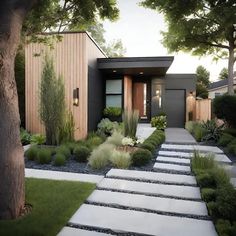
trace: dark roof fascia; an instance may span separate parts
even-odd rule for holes
[[[188,73],[180,74],[181,73],[176,74],[172,73],[174,74],[170,73],[171,74],[167,73],[165,77],[169,78],[184,79],[191,79],[189,78],[193,79],[192,78],[196,79],[197,78],[196,74],[192,73]]]
[[[87,31],[64,31],[62,32],[44,32],[40,34],[43,35],[56,35],[71,34],[86,34],[89,38],[102,53],[107,59],[107,55],[106,54],[101,48],[98,44],[93,38]]]

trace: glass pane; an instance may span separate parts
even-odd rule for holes
[[[106,98],[106,107],[120,107],[121,109],[122,105],[122,96],[120,95],[107,95]]]
[[[122,92],[122,80],[106,80],[106,94],[121,94]]]

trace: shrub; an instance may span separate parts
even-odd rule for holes
[[[223,131],[223,133],[233,135],[231,136],[236,137],[236,128],[225,128]]]
[[[37,154],[39,149],[37,146],[32,146],[25,152],[25,156],[26,156],[28,160],[32,160],[32,161],[36,159],[37,158]]]
[[[78,146],[78,144],[74,142],[67,142],[69,143],[64,143],[63,146],[67,147],[70,151],[71,154],[73,154],[73,152],[74,148]]]
[[[71,152],[69,148],[65,145],[62,145],[57,148],[56,149],[56,153],[60,153],[64,155],[67,159],[70,158],[71,154]]]
[[[164,130],[166,128],[167,124],[167,117],[162,115],[160,116],[158,116],[152,117],[151,122],[151,126],[154,127],[155,127],[160,130]]]
[[[131,163],[131,158],[129,153],[127,152],[122,152],[115,150],[114,150],[111,155],[110,160],[113,166],[117,168],[124,169],[130,168],[129,167]]]
[[[66,159],[65,155],[64,155],[61,153],[57,153],[54,158],[54,160],[53,164],[56,166],[61,166],[65,165],[66,161]]]
[[[109,107],[105,108],[103,112],[104,116],[110,117],[113,116],[120,116],[122,111],[123,110],[119,107]]]
[[[220,138],[218,142],[218,145],[221,146],[225,147],[226,146],[235,138],[233,136],[227,133],[224,133]]]
[[[218,119],[221,119],[227,122],[230,127],[236,128],[236,109],[235,111],[236,103],[236,95],[230,95],[226,94],[221,96],[216,97],[213,101],[213,111],[215,115],[216,115]]]
[[[46,142],[46,138],[45,135],[39,134],[35,134],[31,136],[30,144],[31,143],[32,144],[41,145],[45,143]]]
[[[20,131],[20,137],[22,145],[25,145],[30,144],[31,137],[30,133],[25,130],[26,129],[21,128]]]
[[[216,202],[212,201],[210,202],[208,202],[207,205],[208,211],[210,215],[211,215],[213,219],[216,219],[220,217],[220,215],[218,211],[218,207]]]
[[[235,151],[236,147],[236,139],[233,139],[227,146],[227,150],[229,153],[236,154],[236,149]]]
[[[131,158],[132,161],[132,165],[137,166],[142,166],[148,164],[149,162],[152,158],[152,153],[148,150],[142,149],[140,149],[132,153]]]
[[[202,174],[200,174],[196,176],[197,182],[201,188],[205,188],[214,187],[212,188],[216,187],[216,181],[213,175],[207,172],[206,172]]]
[[[200,123],[196,123],[194,126],[194,129],[193,134],[197,142],[201,142],[204,136],[206,131],[205,130]]]
[[[109,159],[112,154],[112,153],[114,150],[115,146],[111,144],[103,143],[95,149],[94,149],[89,158],[89,165],[94,169],[101,169],[105,167],[109,164]]]
[[[154,145],[148,142],[144,142],[143,145],[142,143],[140,147],[143,149],[145,149],[151,152],[152,153],[154,153],[155,149],[156,149]]]
[[[90,154],[90,151],[88,147],[83,146],[79,146],[75,148],[74,151],[74,157],[76,161],[81,162],[85,162],[87,161]]]
[[[108,137],[106,141],[106,143],[112,144],[116,146],[120,146],[122,145],[122,141],[124,137],[122,134],[116,131],[111,135],[113,136]]]
[[[125,110],[124,114],[123,115],[124,131],[124,136],[133,138],[134,140],[136,136],[137,127],[139,118],[139,112],[136,110],[131,111]]]
[[[51,150],[47,148],[40,148],[38,151],[37,155],[36,160],[39,164],[49,164],[51,161],[52,160],[51,155]]]
[[[91,137],[86,140],[86,146],[90,148],[91,149],[93,149],[103,143],[103,139],[102,138],[98,136],[93,136],[95,137]]]
[[[134,146],[135,144],[135,140],[131,138],[127,137],[124,137],[122,140],[122,145],[125,146]]]
[[[98,125],[98,128],[97,133],[103,137],[104,136],[108,136],[112,135],[112,134],[115,130],[119,130],[119,126],[118,122],[113,122],[111,121],[107,118],[103,119],[102,119]]]
[[[212,140],[216,142],[218,141],[223,130],[224,124],[219,126],[217,124],[215,120],[207,120],[207,121],[202,123],[202,127],[204,131],[204,134],[202,138],[203,141],[208,141]]]
[[[232,231],[232,227],[229,221],[227,220],[219,219],[221,220],[217,220],[216,225],[216,229],[219,235],[220,236],[231,236],[231,235],[233,236],[233,234],[231,234]]]
[[[189,121],[185,123],[185,129],[189,131],[191,133],[193,133],[195,124],[197,122],[191,121]]]
[[[191,161],[191,165],[193,170],[194,171],[198,169],[209,169],[213,168],[216,164],[214,160],[214,154],[209,154],[203,155],[196,151],[194,152],[194,156]]]
[[[216,199],[216,190],[212,188],[202,188],[201,191],[201,195],[204,201],[206,202],[215,201]]]

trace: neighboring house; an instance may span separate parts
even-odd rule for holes
[[[209,93],[208,98],[213,99],[218,96],[220,96],[226,93],[227,93],[228,89],[228,79],[223,79],[225,80],[219,80],[221,81],[214,82],[209,85],[208,90]],[[234,80],[234,89],[236,89],[236,77]]]
[[[76,138],[84,138],[89,131],[95,130],[98,123],[102,118],[103,108],[111,106],[126,109],[135,109],[139,110],[140,122],[150,122],[150,118],[162,111],[166,112],[168,120],[168,127],[184,127],[185,122],[195,113],[195,102],[196,76],[193,74],[166,74],[175,57],[138,57],[108,58],[89,35],[85,32],[70,32],[61,34],[63,37],[61,41],[55,41],[53,49],[41,44],[37,44],[33,43],[26,46],[25,52],[26,60],[26,129],[33,133],[40,133],[45,130],[39,120],[38,109],[38,91],[42,68],[42,64],[45,52],[50,53],[54,60],[56,72],[62,75],[64,79],[67,105],[74,115],[76,130],[75,134]],[[78,99],[78,106],[73,105],[73,100]]]

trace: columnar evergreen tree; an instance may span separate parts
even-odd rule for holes
[[[228,78],[228,72],[227,68],[223,68],[220,73],[219,76],[219,80],[229,79]]]
[[[208,88],[210,81],[209,82],[210,74],[208,70],[207,72],[207,69],[200,65],[200,66],[197,67],[196,72],[197,77],[196,90],[196,96],[199,97],[204,98],[202,99],[208,98]]]
[[[102,18],[117,19],[119,11],[116,6],[116,0],[90,0],[86,1],[82,0],[66,0],[62,1],[58,0],[1,0],[0,3],[0,132],[1,136],[0,145],[0,219],[13,219],[18,217],[24,207],[25,201],[24,178],[25,178],[24,169],[24,157],[23,148],[20,141],[20,120],[18,104],[18,98],[14,70],[14,61],[22,34],[31,36],[33,41],[36,34],[40,33],[46,29],[54,29],[59,27],[64,24],[80,22],[93,21],[98,16]]]
[[[150,8],[158,11],[164,14],[168,27],[168,31],[163,33],[163,42],[170,52],[179,51],[181,50],[190,52],[196,55],[205,55],[207,54],[215,56],[218,58],[228,58],[228,72],[229,76],[228,85],[228,91],[231,96],[234,92],[233,85],[233,70],[236,57],[235,55],[236,51],[236,7],[235,0],[202,0],[198,1],[194,0],[144,0],[140,3],[145,7]]]

